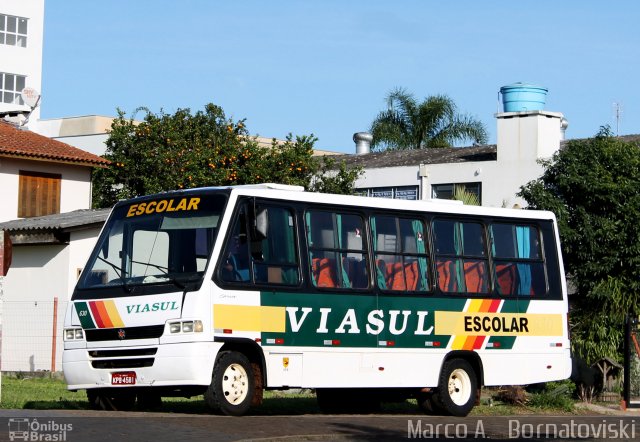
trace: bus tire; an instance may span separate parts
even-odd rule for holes
[[[213,409],[221,412],[226,415],[236,416],[240,416],[246,413],[251,405],[254,394],[255,385],[255,379],[251,365],[246,356],[241,353],[233,351],[225,351],[220,353],[214,366],[211,383],[204,395],[207,405]]]
[[[463,359],[455,358],[446,361],[443,366],[440,375],[436,396],[433,399],[437,409],[441,407],[446,414],[462,417],[467,416],[474,406],[476,402],[477,390],[477,376],[470,363]]]

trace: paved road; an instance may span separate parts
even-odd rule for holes
[[[606,415],[553,417],[549,416],[472,417],[464,418],[436,417],[421,415],[319,415],[230,417],[206,415],[188,415],[171,413],[119,412],[98,412],[83,410],[0,410],[0,441],[23,440],[21,431],[28,431],[27,440],[89,441],[93,442],[136,441],[170,442],[199,440],[216,441],[284,441],[355,440],[359,441],[425,439],[477,439],[546,440],[550,439],[583,440],[640,440],[640,417]]]

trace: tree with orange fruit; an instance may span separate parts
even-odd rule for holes
[[[96,171],[93,178],[93,195],[94,207],[108,207],[122,199],[176,189],[197,187],[248,184],[271,182],[304,186],[307,190],[337,193],[352,193],[355,181],[360,173],[360,169],[347,169],[343,162],[334,172],[327,172],[335,166],[333,159],[313,157],[313,145],[317,139],[312,135],[294,136],[290,134],[283,142],[273,141],[271,147],[260,146],[254,137],[250,136],[243,120],[235,121],[226,117],[222,108],[213,104],[207,104],[204,110],[192,114],[189,109],[179,109],[173,115],[162,112],[155,114],[145,108],[139,108],[129,119],[121,109],[111,125],[105,157],[111,161],[110,167]],[[145,113],[143,121],[135,121],[134,116],[141,111]]]

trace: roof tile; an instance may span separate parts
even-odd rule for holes
[[[27,130],[22,130],[4,121],[0,121],[0,156],[7,156],[49,160],[56,162],[64,162],[97,167],[106,167],[110,161],[98,156],[61,142],[35,133]]]

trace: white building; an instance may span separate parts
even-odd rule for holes
[[[0,114],[23,112],[29,113],[30,107],[24,103],[21,97],[21,92],[26,87],[41,91],[42,77],[42,58],[43,44],[44,0],[2,0],[0,4]],[[39,119],[39,107],[30,116],[31,122]]]
[[[479,197],[481,205],[496,207],[512,207],[516,205],[523,207],[526,203],[515,195],[522,185],[541,176],[543,169],[537,160],[550,158],[560,147],[566,125],[566,121],[561,113],[538,110],[534,111],[497,113],[497,145],[489,145],[460,148],[430,149],[359,154],[346,158],[347,164],[362,166],[365,172],[355,184],[360,193],[375,196],[410,199],[450,198],[458,186]]]
[[[9,230],[13,244],[13,259],[8,275],[1,279],[0,322],[2,327],[1,366],[2,371],[20,371],[49,370],[59,365],[61,344],[60,333],[64,311],[63,304],[68,300],[75,283],[79,269],[83,267],[106,216],[106,211],[98,212],[88,210],[91,205],[91,170],[95,167],[105,167],[109,162],[100,157],[65,144],[0,121],[0,230]],[[54,314],[54,301],[56,297],[60,302],[60,309]],[[59,338],[53,339],[53,329]]]

